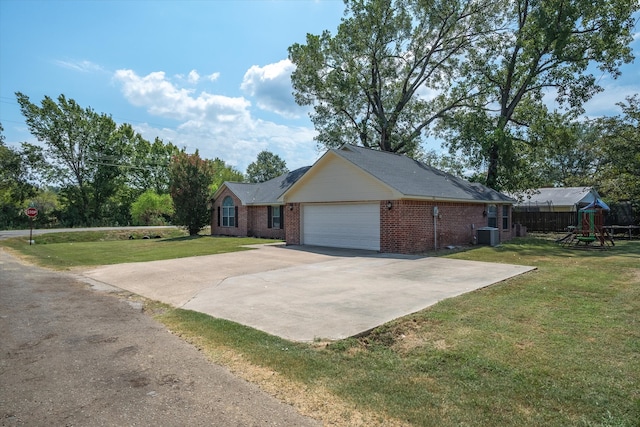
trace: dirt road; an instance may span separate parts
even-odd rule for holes
[[[283,404],[260,391],[257,387],[235,377],[225,369],[211,363],[193,347],[172,335],[133,304],[119,298],[91,290],[68,275],[23,265],[0,248],[0,425],[5,426],[149,426],[318,426],[319,422],[301,416],[291,407]]]

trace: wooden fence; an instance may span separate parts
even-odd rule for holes
[[[567,227],[580,225],[578,212],[530,212],[513,210],[513,224],[520,224],[526,226],[528,231],[541,232],[562,232],[567,231]],[[630,202],[622,202],[610,204],[611,211],[605,214],[605,226],[640,226],[640,215]]]
[[[577,226],[577,212],[521,212],[513,211],[513,224],[518,223],[527,227],[527,231],[544,232],[562,232],[566,231],[568,226]]]

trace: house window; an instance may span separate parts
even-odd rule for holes
[[[268,228],[283,229],[283,211],[282,206],[269,206],[268,209],[268,225],[267,223]]]
[[[229,195],[223,200],[222,211],[222,226],[227,227],[235,227],[235,208],[233,200]]]
[[[504,230],[508,230],[509,228],[509,206],[507,205],[503,205],[502,208],[502,229]]]
[[[497,209],[496,205],[487,205],[487,210],[488,226],[491,227],[497,228]]]

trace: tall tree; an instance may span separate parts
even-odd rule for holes
[[[502,29],[483,41],[483,45],[470,50],[465,67],[470,77],[467,84],[478,89],[480,96],[475,98],[475,107],[457,113],[447,125],[455,125],[455,131],[449,133],[451,148],[481,158],[486,171],[486,184],[493,188],[514,190],[523,183],[518,178],[518,169],[527,166],[518,161],[520,156],[536,149],[529,137],[529,125],[546,120],[548,113],[544,95],[555,95],[559,107],[577,114],[582,111],[582,105],[596,93],[602,90],[591,70],[596,70],[618,77],[620,64],[631,62],[633,56],[630,48],[635,22],[632,14],[639,9],[637,0],[590,1],[584,0],[504,0],[501,15],[487,17],[496,21]]]
[[[268,151],[263,151],[258,154],[256,161],[248,165],[246,173],[248,181],[252,183],[257,183],[264,182],[277,177],[287,172],[286,162],[279,157],[279,156]]]
[[[476,92],[455,83],[460,78],[461,64],[470,47],[489,30],[486,15],[491,16],[495,1],[461,0],[345,0],[346,6],[345,16],[334,37],[327,30],[320,35],[307,34],[306,44],[295,44],[289,47],[289,58],[296,66],[292,79],[296,103],[313,107],[311,118],[318,133],[316,139],[322,147],[336,147],[346,142],[387,151],[407,154],[413,156],[419,153],[422,139],[432,123],[446,112],[465,103]]]
[[[56,101],[47,96],[41,101],[41,106],[31,103],[27,95],[17,92],[17,100],[30,132],[40,141],[44,143],[44,147],[24,145],[25,150],[36,153],[41,152],[44,159],[40,172],[44,180],[61,188],[61,195],[67,200],[70,225],[94,225],[103,223],[103,211],[105,204],[122,183],[122,167],[113,160],[121,158],[127,153],[127,141],[118,134],[115,122],[107,114],[98,114],[90,108],[82,108],[73,100],[60,95]]]
[[[174,224],[184,226],[188,231],[190,235],[196,235],[202,229],[210,223],[210,213],[207,206],[211,195],[209,189],[214,180],[215,174],[213,163],[208,160],[200,158],[198,151],[193,154],[188,154],[183,150],[172,158],[169,171],[170,181],[170,192],[174,205]]]
[[[602,156],[597,175],[600,185],[599,189],[611,199],[618,201],[630,201],[634,206],[638,217],[640,217],[640,94],[627,98],[625,103],[619,103],[623,114],[618,116],[599,119],[597,123],[602,131],[599,143],[601,150]]]
[[[169,165],[171,158],[179,152],[178,148],[170,142],[166,143],[161,139],[156,137],[153,143],[151,143],[132,130],[129,125],[127,132],[127,136],[131,144],[131,152],[128,161],[127,175],[129,184],[133,188],[140,193],[148,190],[152,190],[158,194],[168,194],[169,186]]]
[[[590,186],[597,187],[599,179],[598,172],[602,158],[600,143],[602,133],[600,128],[593,123],[575,121],[568,123],[561,116],[554,114],[540,127],[535,127],[531,129],[532,138],[539,149],[535,151],[533,158],[528,161],[530,170],[534,171],[537,180],[532,182],[532,188],[543,187],[565,186],[569,187]]]
[[[9,228],[26,224],[25,218],[21,215],[24,202],[28,199],[36,194],[36,187],[30,183],[26,167],[26,162],[20,152],[9,147],[5,144],[4,129],[0,123],[0,228]]]

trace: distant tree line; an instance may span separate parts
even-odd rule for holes
[[[0,229],[25,228],[29,226],[29,219],[24,212],[27,207],[36,207],[38,211],[34,226],[41,227],[118,226],[137,225],[182,225],[193,235],[209,224],[208,201],[215,191],[225,181],[244,182],[261,182],[275,177],[287,171],[285,162],[278,156],[267,151],[262,151],[255,162],[250,164],[246,176],[220,159],[202,159],[197,151],[192,154],[156,137],[153,142],[146,140],[127,123],[117,125],[109,115],[97,113],[90,108],[82,108],[73,100],[61,95],[55,100],[46,95],[39,105],[31,102],[27,95],[17,92],[17,100],[30,132],[38,139],[38,144],[23,142],[19,149],[6,146],[3,127],[0,123]]]

